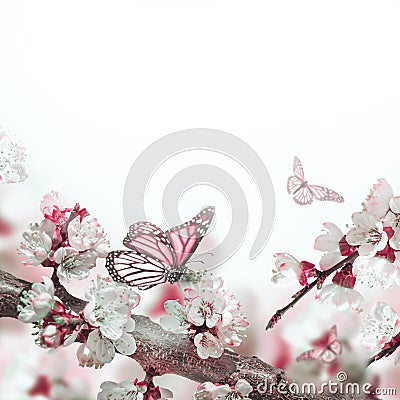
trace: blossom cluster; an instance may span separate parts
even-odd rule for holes
[[[24,264],[31,266],[42,265],[46,267],[52,267],[56,269],[58,278],[64,281],[69,281],[73,278],[81,280],[89,276],[89,272],[96,264],[97,258],[104,258],[108,255],[109,243],[104,230],[95,217],[91,216],[85,208],[81,208],[78,204],[73,208],[65,207],[58,192],[53,192],[44,196],[40,208],[44,218],[41,223],[31,224],[23,234],[23,240],[18,251],[25,257]]]
[[[139,295],[126,285],[114,282],[109,277],[103,278],[99,276],[91,282],[86,294],[87,304],[83,311],[78,314],[68,308],[55,296],[54,284],[49,278],[43,277],[44,283],[34,283],[29,291],[23,293],[21,297],[21,303],[18,307],[20,321],[28,323],[34,323],[38,330],[37,344],[46,348],[57,348],[61,346],[67,346],[75,341],[78,337],[82,343],[77,350],[77,355],[80,366],[94,367],[98,368],[112,361],[115,356],[116,352],[126,355],[132,355],[136,350],[136,343],[132,333],[135,328],[135,322],[132,317],[132,311],[138,304],[140,300]]]
[[[167,400],[173,398],[173,394],[167,389],[155,386],[153,382],[147,382],[143,381],[139,382],[136,378],[134,382],[126,381],[118,383],[108,381],[101,384],[102,391],[97,395],[97,400]]]
[[[86,332],[87,340],[78,349],[77,354],[80,365],[90,367],[95,366],[96,368],[101,367],[106,363],[110,363],[114,358],[117,351],[124,355],[132,355],[136,350],[136,343],[132,333],[135,328],[135,322],[132,316],[132,310],[139,304],[140,296],[131,288],[124,284],[117,283],[113,281],[109,277],[103,278],[99,276],[92,283],[86,292],[86,297],[88,303],[83,311],[83,317],[89,326]]]
[[[169,316],[162,317],[160,322],[164,329],[178,333],[189,333],[192,335],[197,351],[198,356],[203,359],[211,358],[218,358],[223,354],[225,347],[235,347],[240,345],[244,336],[244,332],[247,328],[249,324],[241,311],[241,306],[238,300],[230,293],[222,289],[223,281],[221,278],[211,279],[208,278],[197,284],[192,285],[184,290],[185,294],[185,298],[182,305],[178,300],[170,300],[165,303],[164,307]]]
[[[313,278],[319,289],[315,297],[322,302],[331,305],[340,310],[362,311],[363,297],[355,288],[356,282],[366,283],[371,287],[377,287],[384,290],[400,284],[400,196],[394,196],[392,188],[385,179],[381,179],[373,186],[366,199],[362,204],[362,210],[352,214],[353,225],[345,233],[333,223],[324,223],[325,233],[316,238],[314,248],[324,253],[319,263],[320,269],[308,262],[298,260],[294,257],[285,253],[277,253],[272,281],[279,284],[288,284],[296,281],[306,289],[309,285],[309,278]],[[366,347],[376,352],[398,347],[400,340],[400,320],[398,314],[386,303],[379,302],[375,304],[369,316],[364,319],[360,340]],[[331,283],[325,284],[327,276],[334,274]],[[302,296],[304,292],[299,292],[293,297]]]
[[[250,400],[248,396],[253,390],[252,386],[244,379],[239,379],[234,387],[226,385],[216,385],[210,382],[206,382],[199,385],[197,389],[192,398],[192,400],[229,400],[233,399]]]
[[[5,129],[0,126],[0,183],[15,183],[24,181],[28,176],[25,164],[26,154],[26,149],[18,144],[13,140]]]
[[[331,284],[324,285],[321,291],[316,296],[323,302],[336,306],[338,309],[360,311],[363,300],[362,295],[354,289],[357,280],[367,283],[370,287],[389,288],[395,284],[400,285],[400,197],[394,197],[392,188],[385,179],[379,179],[377,184],[373,186],[365,202],[362,203],[362,211],[353,213],[352,217],[353,225],[345,234],[334,223],[324,223],[326,232],[316,238],[314,248],[324,253],[320,261],[320,267],[322,271],[326,271],[333,267],[343,259],[357,252],[355,259],[335,274]],[[303,286],[308,284],[307,278],[319,276],[321,272],[308,262],[300,261],[287,254],[278,253],[274,273],[272,280],[276,283],[289,283],[296,280]]]
[[[353,226],[345,235],[333,224],[329,224],[327,235],[317,238],[315,248],[326,252],[321,261],[321,267],[328,268],[336,263],[342,255],[347,255],[357,250],[359,255],[353,263],[355,276],[362,282],[368,283],[370,287],[378,287],[382,289],[390,288],[395,284],[400,285],[400,197],[394,197],[392,188],[385,179],[379,179],[377,184],[375,184],[363,205],[363,210],[352,214]]]

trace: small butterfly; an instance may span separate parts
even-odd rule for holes
[[[106,266],[113,280],[126,283],[131,286],[135,286],[142,290],[167,282],[174,283],[180,280],[185,274],[188,269],[186,265],[208,230],[214,216],[215,208],[211,206],[201,210],[197,215],[190,220],[165,232],[154,224],[142,221],[131,225],[128,233],[123,241],[124,245],[133,251],[120,250],[110,252],[107,257]]]
[[[288,178],[287,185],[287,190],[290,195],[293,195],[293,199],[297,204],[304,205],[311,204],[314,198],[320,201],[334,201],[340,203],[344,202],[344,198],[336,192],[328,188],[316,185],[310,185],[304,178],[304,173],[301,161],[295,156],[293,166],[293,175]]]
[[[296,361],[315,360],[320,360],[325,363],[330,364],[336,361],[338,355],[342,354],[342,346],[341,342],[337,338],[337,333],[336,324],[330,328],[330,330],[321,337],[312,343],[315,348],[305,352],[296,358]]]

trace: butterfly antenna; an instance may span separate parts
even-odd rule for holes
[[[196,260],[196,259],[205,255],[209,255],[213,256],[214,254],[210,252],[205,252],[207,253],[201,253],[193,257],[192,260]]]
[[[204,261],[200,260],[192,260],[188,262],[185,264],[198,263],[204,264]]]

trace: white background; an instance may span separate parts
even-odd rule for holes
[[[395,1],[218,1],[124,1],[110,2],[0,1],[0,123],[16,135],[27,148],[30,177],[24,184],[0,188],[1,213],[17,224],[16,237],[27,223],[40,218],[38,208],[42,195],[53,189],[61,190],[70,202],[78,201],[98,217],[109,233],[113,248],[118,248],[125,231],[122,202],[125,179],[132,163],[144,148],[163,135],[184,129],[202,127],[220,129],[238,136],[256,149],[268,168],[275,187],[277,209],[274,233],[262,254],[253,262],[247,257],[258,228],[259,208],[257,193],[244,173],[238,172],[247,192],[252,219],[248,236],[239,252],[220,270],[229,288],[236,292],[251,315],[253,345],[247,348],[273,363],[275,355],[273,335],[262,332],[267,318],[289,299],[292,289],[276,289],[270,282],[274,251],[287,251],[303,259],[317,262],[319,256],[312,249],[314,239],[320,232],[322,222],[330,220],[344,228],[377,178],[384,177],[399,191],[400,108],[400,3]],[[346,200],[344,204],[322,203],[304,207],[297,206],[286,193],[286,181],[295,154],[302,159],[308,179],[313,183],[326,185],[340,192]],[[118,369],[107,367],[101,372],[77,370],[83,376],[91,377],[93,397],[101,380],[132,379],[132,362],[117,360]],[[171,386],[179,399],[189,396],[183,379],[162,378],[163,384]],[[214,203],[213,194],[207,192],[207,198],[200,198],[196,204],[182,204],[182,217],[190,217],[199,205]],[[384,294],[365,290],[368,309],[375,298],[388,298],[395,307],[394,291]],[[379,363],[386,368],[386,383],[399,377],[391,360]],[[157,207],[152,207],[148,218],[162,225]],[[218,220],[223,233],[226,212],[222,210]],[[18,276],[27,277],[32,273],[16,268]],[[1,344],[2,351],[12,343],[3,337]],[[145,298],[142,312],[155,299]],[[256,301],[258,314],[251,312]]]

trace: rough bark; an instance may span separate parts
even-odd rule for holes
[[[284,393],[285,382],[290,383],[286,376],[284,371],[267,364],[258,358],[239,355],[227,349],[221,358],[202,360],[197,356],[195,347],[187,335],[168,332],[148,317],[140,315],[133,315],[136,322],[136,328],[133,334],[137,344],[137,351],[131,357],[137,361],[148,374],[155,376],[166,374],[175,374],[200,383],[207,381],[223,383],[234,383],[240,378],[245,378],[256,390],[249,396],[253,399],[314,399],[323,400],[368,399],[365,395],[356,396],[340,394],[297,395],[292,393]],[[4,271],[0,271],[0,317],[17,318],[17,305],[22,291],[30,288],[31,283],[20,279]],[[56,295],[69,307],[78,312],[85,308],[85,301],[72,296],[62,286],[57,288]],[[261,383],[264,393],[259,393],[256,389]]]

